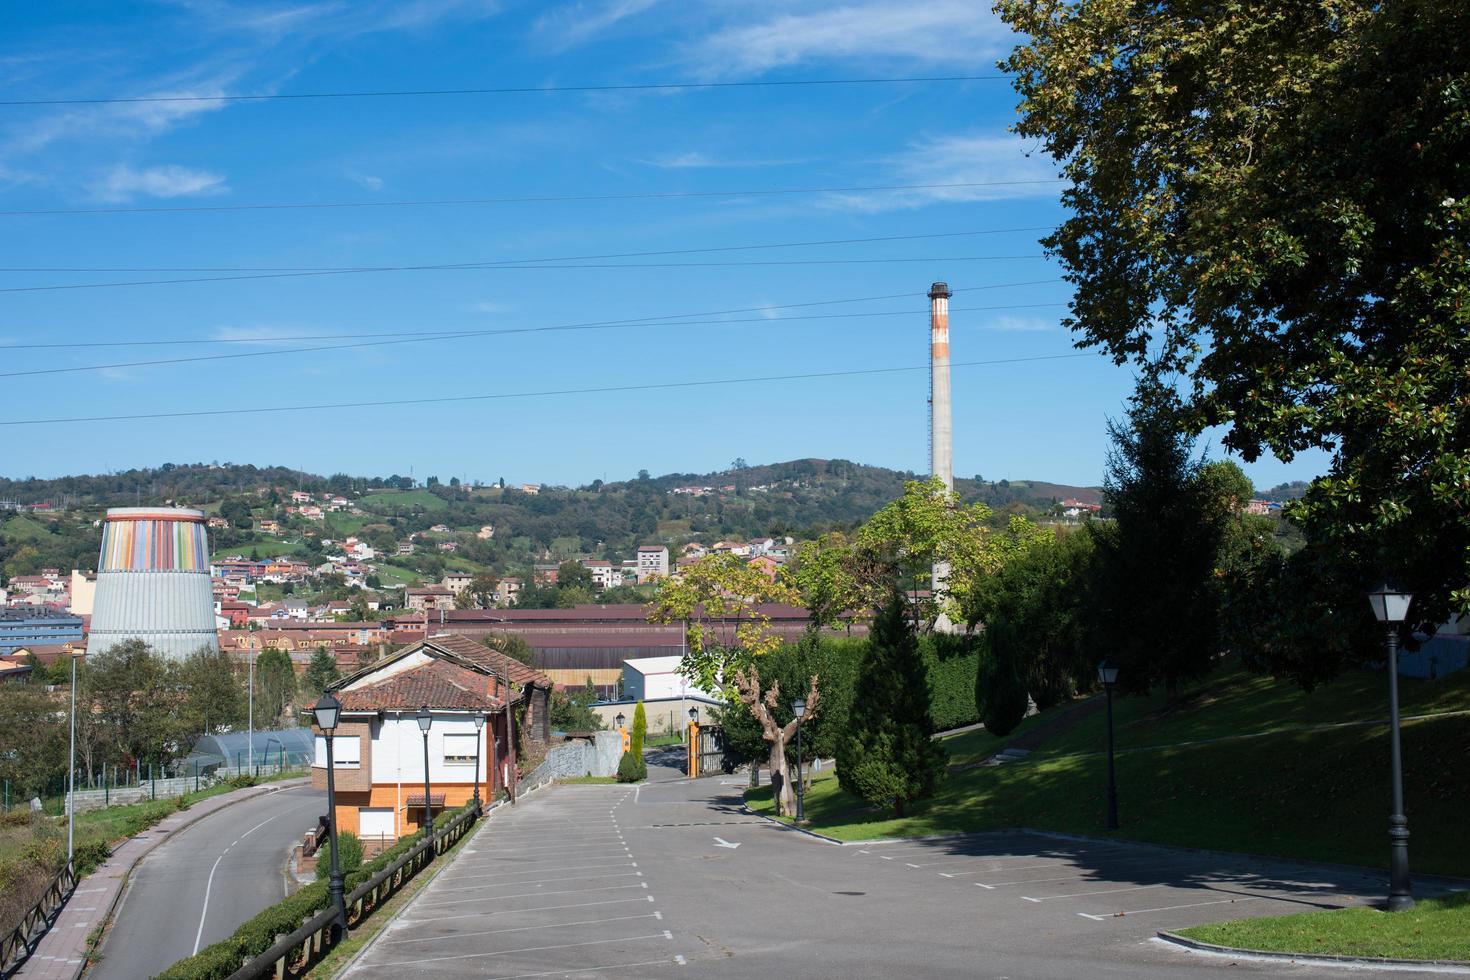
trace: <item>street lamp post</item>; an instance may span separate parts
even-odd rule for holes
[[[253,708],[255,662],[255,655],[252,650],[249,660],[247,723],[248,727],[247,738],[249,756],[248,761],[249,769],[253,775],[255,771],[253,756],[253,723],[254,717]]]
[[[68,819],[67,848],[68,862],[72,860],[74,852],[75,788],[75,744],[77,687],[76,671],[77,657],[74,653],[71,657],[71,692],[68,782],[67,805]]]
[[[1408,831],[1403,801],[1399,707],[1398,700],[1398,662],[1399,626],[1406,620],[1412,599],[1412,594],[1398,591],[1386,583],[1369,593],[1369,600],[1375,616],[1386,629],[1387,665],[1389,688],[1392,799],[1389,834],[1390,846],[1390,891],[1387,904],[1388,911],[1401,911],[1414,907],[1408,861]]]
[[[802,725],[807,706],[805,699],[800,698],[793,700],[792,709],[796,719],[797,753],[796,793],[797,799],[797,808],[796,819],[798,823],[804,823],[804,800],[803,767],[801,737]]]
[[[1117,830],[1119,826],[1118,819],[1114,750],[1113,695],[1113,688],[1118,678],[1118,668],[1106,659],[1098,666],[1098,677],[1105,689],[1107,708],[1107,746],[1108,770],[1106,827],[1109,830]]]
[[[473,716],[473,721],[476,732],[476,747],[473,800],[478,805],[480,801],[480,776],[481,754],[480,747],[481,735],[485,720],[484,713],[476,711]]]
[[[328,815],[330,855],[329,895],[332,906],[336,911],[341,929],[346,929],[344,894],[344,884],[338,861],[338,840],[335,798],[333,744],[334,732],[339,720],[341,705],[331,692],[325,692],[313,709],[317,726],[323,733],[325,739]]]
[[[432,715],[428,706],[424,705],[420,709],[417,715],[417,722],[423,736],[424,760],[424,818],[423,825],[426,837],[432,834],[431,801],[431,788],[429,762],[429,732],[432,722]]]

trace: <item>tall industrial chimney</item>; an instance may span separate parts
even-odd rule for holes
[[[949,329],[949,299],[952,293],[945,282],[934,282],[928,295],[931,301],[931,365],[930,434],[931,473],[941,481],[946,491],[954,490],[952,442]],[[945,590],[951,569],[949,562],[939,561],[931,568],[931,590],[937,596]],[[934,628],[938,632],[955,632],[955,625],[941,612],[937,617]]]
[[[953,491],[954,485],[953,477],[949,331],[949,299],[952,294],[945,282],[934,282],[928,295],[931,301],[931,347],[930,446],[932,474],[940,479],[947,490]]]

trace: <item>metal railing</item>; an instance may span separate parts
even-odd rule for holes
[[[50,884],[41,898],[27,913],[19,924],[0,940],[0,976],[9,976],[11,971],[31,955],[57,913],[72,893],[77,881],[72,863],[68,861]]]
[[[472,806],[457,816],[431,837],[421,842],[345,896],[346,928],[357,928],[419,873],[464,836],[481,814],[480,806]],[[329,907],[320,912],[231,975],[230,980],[283,980],[304,976],[342,940],[344,931],[335,909]]]

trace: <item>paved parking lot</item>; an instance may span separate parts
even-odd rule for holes
[[[1288,863],[1108,842],[1084,842],[1043,835],[997,833],[942,840],[837,846],[768,823],[741,811],[741,778],[682,779],[670,769],[655,769],[653,782],[639,786],[552,786],[494,814],[445,869],[370,946],[348,976],[524,978],[554,976],[784,978],[988,977],[993,978],[1339,976],[1341,969],[1235,961],[1189,953],[1154,940],[1156,930],[1252,915],[1275,914],[1352,904],[1383,890],[1381,876]]]

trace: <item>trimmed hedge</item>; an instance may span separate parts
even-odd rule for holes
[[[980,663],[980,649],[984,644],[984,638],[947,635],[929,635],[920,639],[920,649],[928,670],[930,694],[930,711],[934,731],[942,731],[975,723],[980,720],[976,697],[976,680]]]

